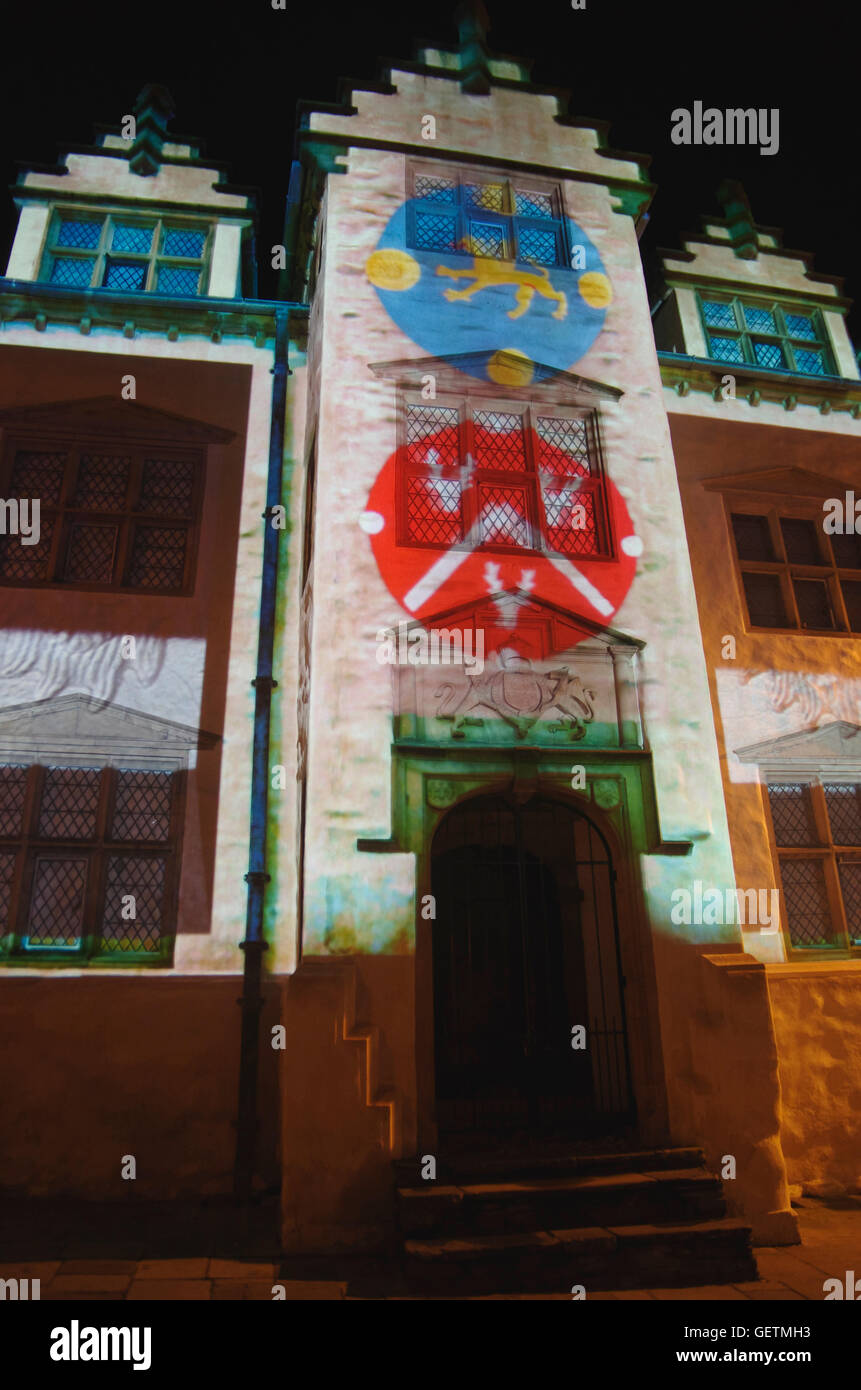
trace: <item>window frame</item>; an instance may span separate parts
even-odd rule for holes
[[[470,234],[471,221],[501,227],[505,254],[495,259],[532,264],[519,255],[521,229],[552,230],[556,241],[556,259],[552,262],[539,262],[549,269],[570,268],[571,259],[563,188],[560,183],[525,175],[522,182],[516,174],[488,170],[483,167],[416,162],[408,164],[406,249],[436,251],[440,254],[472,257],[475,253],[462,245]],[[421,210],[440,216],[454,215],[456,245],[450,248],[420,247],[417,242],[416,215]],[[502,210],[487,209],[473,206],[475,215],[471,215],[465,191],[466,186],[478,183],[499,184],[503,188]],[[419,195],[415,192],[417,180],[423,177],[444,179],[455,184],[455,198],[449,202]],[[516,211],[516,193],[531,193],[551,198],[553,217],[530,216]]]
[[[861,944],[852,945],[838,867],[842,859],[861,863],[861,846],[845,846],[833,841],[824,788],[830,784],[861,784],[861,775],[849,773],[841,774],[838,770],[802,771],[790,768],[784,772],[770,768],[762,777],[761,786],[769,844],[775,868],[776,885],[780,888],[780,915],[781,933],[787,960],[844,960],[861,958]],[[796,946],[791,938],[780,860],[793,858],[801,860],[816,859],[822,862],[829,916],[835,939],[841,938],[840,942],[832,946]],[[792,784],[808,786],[811,791],[811,807],[818,842],[810,845],[780,846],[777,841],[769,787],[776,784]]]
[[[26,767],[25,797],[18,834],[0,836],[0,853],[15,853],[8,915],[0,930],[0,965],[7,967],[59,967],[74,968],[167,967],[172,964],[177,933],[187,782],[185,761],[158,761],[141,754],[106,762],[90,754],[64,754],[42,758],[5,750],[2,764]],[[100,951],[108,859],[112,855],[165,860],[165,877],[162,898],[162,929],[157,950]],[[55,859],[86,859],[87,871],[80,942],[74,947],[24,947],[35,869],[40,856],[49,855]],[[100,775],[95,835],[89,838],[51,837],[39,834],[38,821],[46,772],[52,768],[97,770]],[[119,771],[160,772],[170,775],[169,835],[163,840],[123,840],[109,835],[115,807]]]
[[[195,589],[203,503],[206,486],[206,447],[188,442],[155,439],[149,442],[140,434],[125,436],[82,432],[73,434],[36,427],[9,429],[0,456],[0,497],[14,496],[11,484],[18,452],[62,452],[66,454],[59,501],[55,504],[40,503],[40,526],[46,517],[56,518],[45,578],[8,578],[0,572],[0,588],[11,588],[129,594],[141,598],[191,597]],[[187,538],[182,584],[172,588],[147,588],[126,582],[132,555],[135,528],[150,525],[167,529],[183,526]],[[145,458],[191,463],[194,477],[192,498],[188,517],[177,518],[168,513],[157,515],[132,505],[140,493]],[[110,583],[58,578],[67,562],[70,533],[75,524],[115,524],[117,532],[113,563],[114,578]],[[82,456],[88,454],[129,456],[131,463],[123,508],[85,508],[72,503]]]
[[[467,539],[480,514],[477,502],[478,486],[523,487],[528,503],[527,529],[532,543],[528,547],[489,540],[473,547],[481,553],[543,557],[561,554],[573,560],[608,563],[618,559],[617,540],[607,493],[608,477],[601,445],[600,423],[596,409],[497,396],[437,391],[433,401],[426,400],[418,387],[399,387],[397,416],[396,543],[410,548],[472,550]],[[549,531],[539,469],[534,447],[536,417],[583,420],[585,424],[589,459],[592,467],[588,479],[582,479],[578,491],[589,492],[595,499],[596,530],[601,548],[593,554],[570,555],[550,550],[541,540]],[[461,479],[461,541],[449,543],[413,539],[408,533],[409,519],[408,481],[412,476],[429,477],[426,467],[411,463],[408,458],[407,418],[409,407],[427,408],[442,407],[458,410],[458,466],[445,469],[442,476]],[[521,471],[491,468],[477,463],[472,468],[464,461],[473,455],[472,432],[475,411],[495,411],[519,416],[524,423],[526,469]]]
[[[750,495],[733,497],[731,493],[724,496],[727,531],[735,572],[745,631],[752,633],[788,634],[847,639],[861,637],[861,629],[852,629],[841,581],[861,582],[861,569],[839,564],[831,545],[831,537],[824,531],[822,502],[800,500],[785,503],[775,502],[774,497],[760,501]],[[782,627],[756,625],[751,618],[743,577],[745,573],[777,574],[788,624]],[[833,628],[817,628],[802,626],[794,585],[794,579],[816,579],[825,581],[836,624]],[[734,514],[762,517],[766,520],[775,560],[743,560],[739,553],[732,520]],[[780,523],[781,519],[810,521],[813,525],[821,560],[817,566],[789,560]]]
[[[79,208],[65,205],[54,206],[40,269],[40,281],[68,289],[99,289],[113,294],[154,295],[180,299],[205,297],[209,285],[214,223],[155,213],[149,216],[137,210],[128,213],[112,208],[95,210],[89,207]],[[63,247],[57,243],[63,221],[71,220],[102,224],[97,246],[93,248]],[[103,284],[110,262],[130,262],[147,266],[144,286],[139,289],[119,289]],[[158,289],[158,274],[164,268],[195,269],[198,275],[198,286],[193,295],[170,295]],[[111,246],[114,228],[118,225],[151,229],[153,233],[150,252],[114,251]],[[203,233],[204,241],[200,258],[168,255],[162,249],[166,233],[171,231]],[[89,285],[64,285],[52,279],[54,263],[62,258],[93,262]]]
[[[734,365],[764,371],[779,371],[816,380],[836,375],[834,357],[825,323],[819,308],[808,304],[792,306],[780,300],[733,295],[719,291],[706,293],[698,289],[696,293],[699,316],[709,360],[730,368]],[[755,340],[781,347],[786,364],[782,367],[768,367],[757,360],[754,348]],[[744,306],[770,313],[777,327],[777,333],[748,328],[744,316]],[[741,345],[742,360],[718,357],[711,351],[711,336],[729,337]],[[705,303],[717,303],[729,306],[735,322],[733,328],[708,324],[705,309]],[[811,319],[816,335],[814,339],[803,339],[790,331],[785,316],[794,312]],[[824,370],[820,373],[806,371],[796,364],[795,348],[821,352]]]

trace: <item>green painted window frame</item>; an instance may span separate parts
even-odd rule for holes
[[[8,906],[0,923],[0,961],[3,965],[71,967],[169,966],[172,962],[176,932],[185,796],[186,769],[175,766],[155,766],[151,760],[130,758],[118,766],[100,765],[98,758],[77,757],[41,759],[12,755],[2,766],[18,766],[26,771],[25,790],[18,832],[0,836],[0,855],[15,856],[8,885]],[[156,951],[103,949],[101,928],[106,892],[106,865],[110,857],[162,858],[165,862],[165,879],[162,897],[162,926]],[[48,854],[54,859],[76,859],[88,862],[81,916],[81,936],[73,947],[27,947],[24,942],[37,859]],[[89,769],[100,772],[95,834],[81,837],[47,836],[40,832],[41,799],[47,771],[62,768]],[[123,839],[111,834],[119,771],[163,772],[170,775],[169,831],[161,840]]]
[[[814,379],[837,374],[826,328],[818,308],[807,304],[789,305],[780,301],[697,291],[698,311],[709,358],[730,368],[734,365],[753,367],[760,370],[782,370]],[[755,341],[778,346],[784,354],[786,368],[768,368],[757,361],[754,349]],[[740,344],[744,361],[716,356],[711,350],[711,336],[727,337]],[[744,317],[744,307],[765,311],[773,317],[778,331],[771,333],[748,327]],[[734,327],[723,327],[707,323],[705,303],[718,303],[730,307],[734,320]],[[822,352],[824,370],[821,374],[805,370],[797,364],[795,353],[795,349]],[[804,339],[792,333],[786,319],[787,314],[809,317],[813,324],[816,338]]]
[[[67,288],[105,289],[115,293],[144,294],[158,294],[158,276],[162,269],[193,269],[198,273],[196,296],[204,295],[208,286],[213,232],[212,224],[198,221],[186,221],[170,216],[147,216],[138,212],[126,213],[120,210],[96,211],[89,209],[65,206],[54,208],[39,278],[46,283],[59,283],[51,279],[56,260],[66,259],[92,263],[89,285],[71,286]],[[111,262],[133,263],[147,267],[143,288],[116,291],[103,283]],[[91,248],[66,247],[59,244],[58,239],[62,225],[66,221],[87,222],[101,225],[97,244]],[[114,229],[118,226],[150,229],[153,233],[150,252],[114,251],[112,245]],[[184,257],[166,254],[163,249],[166,234],[174,231],[200,233],[204,239],[201,257]]]

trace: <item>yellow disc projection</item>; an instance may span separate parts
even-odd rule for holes
[[[366,264],[366,272],[371,283],[378,289],[399,291],[410,290],[418,281],[421,274],[421,268],[418,262],[408,253],[392,248],[376,250],[370,256]]]
[[[578,281],[578,289],[581,296],[590,307],[597,309],[602,309],[608,306],[612,298],[612,291],[608,277],[600,272],[589,271],[583,274]]]
[[[486,369],[488,378],[499,385],[518,387],[528,385],[534,378],[534,363],[528,356],[514,349],[496,351],[488,360]]]

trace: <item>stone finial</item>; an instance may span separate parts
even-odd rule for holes
[[[139,93],[135,107],[136,136],[130,153],[130,166],[133,172],[141,176],[150,176],[157,173],[161,162],[162,148],[167,136],[167,125],[174,114],[174,105],[172,97],[165,87],[158,84],[147,84]]]
[[[482,0],[464,0],[455,13],[455,21],[458,27],[462,90],[475,94],[487,94],[490,90],[489,54],[486,43],[486,35],[490,25],[489,17]]]
[[[733,180],[724,180],[719,189],[717,195],[727,221],[731,244],[736,255],[745,259],[756,259],[758,252],[757,231],[750,206],[742,184]]]

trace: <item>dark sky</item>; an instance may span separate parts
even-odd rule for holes
[[[770,5],[761,0],[670,3],[666,0],[587,0],[586,10],[572,11],[569,0],[489,0],[491,48],[532,58],[534,80],[571,90],[573,114],[609,119],[614,147],[652,155],[651,178],[659,187],[642,248],[649,266],[658,247],[677,247],[682,233],[696,228],[700,212],[719,212],[714,191],[725,176],[743,180],[758,222],[785,228],[785,246],[815,253],[815,270],[846,277],[845,294],[860,294],[856,262],[859,181],[855,159],[857,75],[852,75],[852,8],[842,0]],[[99,0],[80,5],[19,3],[5,17],[8,37],[0,95],[0,127],[7,184],[16,178],[15,160],[55,161],[60,144],[90,143],[93,122],[118,123],[145,81],[164,82],[176,100],[175,132],[203,136],[208,155],[228,161],[231,181],[259,188],[263,247],[280,240],[297,99],[337,100],[339,77],[375,80],[381,58],[411,58],[418,39],[454,45],[453,4],[350,4],[288,2],[286,11],[272,10],[270,0],[235,0],[229,5],[192,0],[125,5]],[[738,147],[674,146],[670,141],[670,112],[699,100],[716,107],[780,107],[780,149],[774,157]],[[0,225],[0,252],[4,265],[15,221],[7,195]],[[861,310],[854,309],[849,328],[861,341]],[[259,292],[270,295],[275,287],[264,275]]]

